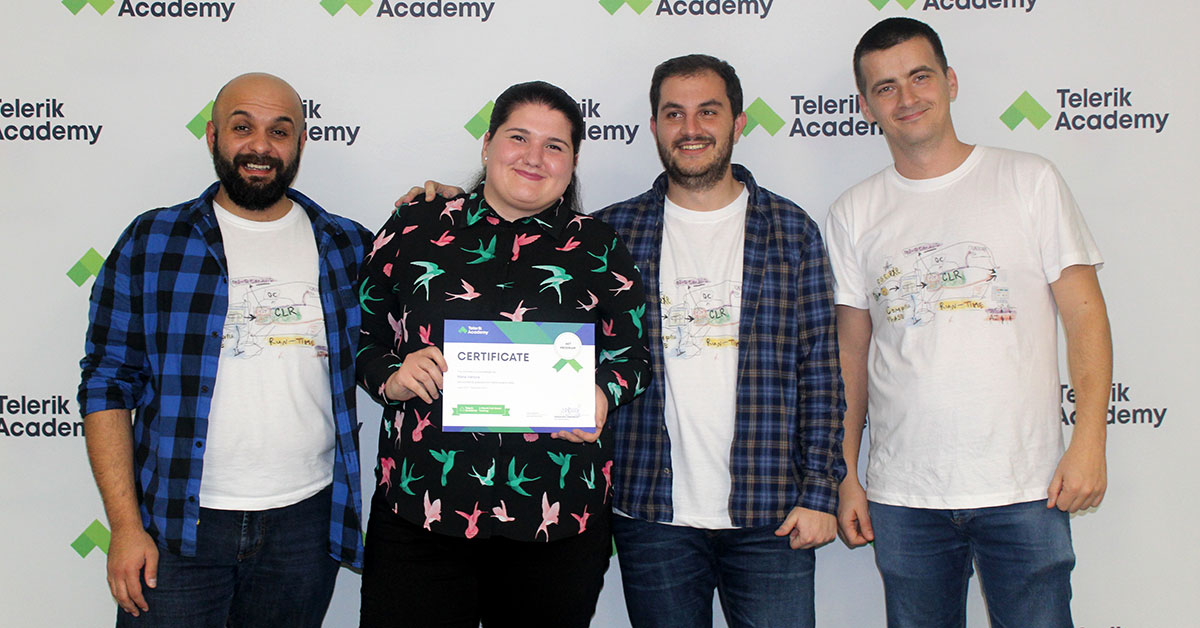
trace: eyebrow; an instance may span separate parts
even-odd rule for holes
[[[295,125],[295,122],[291,116],[282,115],[275,118],[273,122],[277,123],[280,122],[286,122]],[[235,116],[240,115],[253,119],[253,116],[247,111],[238,109],[240,110],[235,110],[230,113],[231,118]]]
[[[532,131],[524,128],[516,127],[507,127],[501,132],[516,132],[528,135],[533,135]],[[567,146],[571,146],[569,142],[554,136],[549,136],[548,141],[560,143]]]
[[[697,108],[721,108],[725,105],[718,99],[710,99],[699,104]],[[660,109],[676,108],[681,109],[685,108],[682,104],[674,102],[666,102],[661,104]]]
[[[914,75],[924,72],[935,72],[932,67],[926,65],[922,65],[910,70],[906,77],[911,77]],[[873,91],[877,88],[884,85],[897,82],[895,78],[889,77],[880,80],[871,85],[871,91]]]

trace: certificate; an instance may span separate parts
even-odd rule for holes
[[[554,432],[579,428],[588,431],[595,430],[595,348],[594,323],[581,323],[445,320],[443,353],[448,366],[443,378],[443,430],[483,432]]]

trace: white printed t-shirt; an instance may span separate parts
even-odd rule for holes
[[[1036,155],[978,146],[958,168],[944,176],[923,180],[905,179],[891,166],[848,190],[833,204],[826,226],[826,238],[836,283],[835,303],[869,310],[873,328],[868,360],[868,408],[870,443],[866,482],[868,500],[891,505],[943,509],[989,507],[1043,499],[1063,449],[1059,400],[1057,312],[1049,285],[1068,265],[1101,265],[1101,256],[1064,181],[1050,162]]]
[[[660,271],[660,291],[665,382],[664,416],[671,448],[673,524],[706,529],[733,528],[728,506],[731,488],[730,455],[735,428],[739,330],[746,216],[749,196],[745,189],[729,206],[713,211],[696,211],[683,208],[666,199]]]
[[[212,401],[200,491],[200,506],[211,509],[256,511],[291,505],[317,493],[332,482],[335,431],[331,397],[327,342],[319,286],[319,259],[311,222],[305,211],[295,206],[281,219],[265,222],[246,220],[213,203],[225,250],[229,280],[229,303]]]

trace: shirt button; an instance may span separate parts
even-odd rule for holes
[[[664,468],[663,470],[663,474],[669,476],[671,475],[671,469],[669,468]]]
[[[214,338],[218,338],[219,337],[219,333],[216,331],[214,331],[210,333],[210,336]]]
[[[203,442],[201,441],[196,441],[195,445],[198,449],[203,447]]]
[[[206,393],[209,392],[209,388],[207,385],[203,385],[199,388],[202,393]]]
[[[188,496],[188,501],[193,503],[196,501],[196,497],[194,496]]]

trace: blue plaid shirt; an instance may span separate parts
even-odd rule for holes
[[[794,506],[835,514],[838,486],[846,471],[841,449],[844,398],[838,360],[831,272],[818,227],[799,206],[758,186],[747,169],[735,163],[732,174],[748,188],[739,345],[735,431],[730,458],[732,487],[728,511],[735,527],[779,525]],[[614,507],[635,518],[666,523],[673,520],[670,441],[664,419],[664,372],[659,277],[667,176],[663,173],[648,192],[595,213],[623,236],[636,264],[643,272],[654,379],[644,396],[618,409],[609,424],[614,434]]]
[[[136,409],[133,431],[135,475],[143,524],[159,545],[177,554],[194,557],[204,450],[213,389],[228,306],[228,276],[222,239],[211,202],[219,186],[214,183],[198,199],[140,215],[122,234],[96,280],[92,292],[88,329],[78,399],[82,415],[108,409]],[[361,567],[361,488],[358,452],[354,363],[360,324],[360,311],[355,287],[359,264],[371,239],[370,233],[353,221],[327,213],[304,195],[289,189],[287,196],[306,211],[313,225],[319,260],[319,281],[328,347],[336,438],[329,554],[340,561]]]

